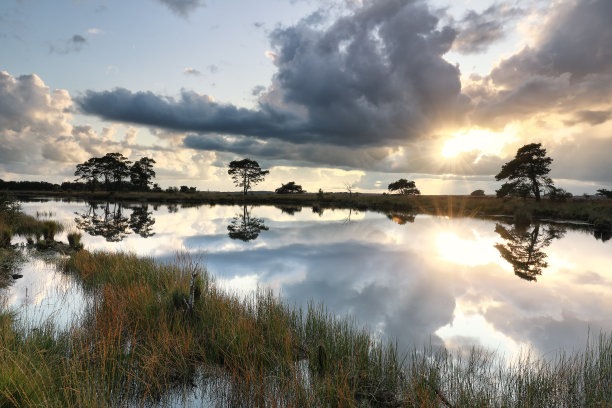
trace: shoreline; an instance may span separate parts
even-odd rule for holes
[[[579,222],[591,227],[598,231],[612,231],[612,200],[605,198],[571,198],[564,201],[554,201],[547,199],[537,202],[532,199],[508,198],[499,198],[492,196],[478,197],[462,195],[425,195],[411,196],[395,194],[325,193],[282,194],[262,192],[245,195],[238,192],[196,192],[192,193],[99,191],[95,192],[77,192],[19,191],[10,191],[17,199],[60,199],[92,201],[141,202],[165,204],[202,205],[271,205],[308,207],[324,209],[353,209],[361,211],[390,212],[403,212],[415,215],[422,214],[455,217],[476,217],[505,216],[526,218],[530,220],[561,222]]]

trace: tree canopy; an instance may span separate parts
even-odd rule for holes
[[[496,191],[499,198],[508,195],[512,195],[525,197],[532,195],[535,197],[536,201],[540,201],[542,187],[549,189],[553,187],[553,182],[547,175],[550,171],[550,165],[553,159],[546,155],[546,149],[542,148],[541,143],[530,143],[518,149],[515,158],[503,165],[501,170],[495,177],[497,181],[508,179],[509,181],[503,184],[500,189]]]
[[[598,189],[596,195],[607,198],[612,198],[612,190],[602,189]]]
[[[410,195],[419,195],[420,192],[416,185],[414,181],[408,181],[405,179],[401,179],[388,185],[388,189],[390,193],[397,191],[401,194]]]
[[[293,181],[283,184],[283,185],[275,190],[276,193],[281,194],[304,193],[307,191],[303,190],[302,185],[298,185]]]
[[[248,158],[242,159],[244,160],[230,162],[228,172],[236,186],[243,188],[243,194],[246,195],[249,189],[251,189],[253,185],[263,181],[265,177],[270,172],[267,170],[262,170],[257,161],[251,160]]]
[[[122,186],[129,186],[141,190],[148,190],[152,179],[156,176],[153,168],[154,160],[147,157],[143,157],[132,165],[132,162],[119,153],[108,153],[102,157],[94,157],[89,159],[83,163],[77,165],[74,175],[77,177],[76,181],[82,180],[93,190],[102,182],[105,190],[118,189]],[[130,177],[130,182],[123,182]]]

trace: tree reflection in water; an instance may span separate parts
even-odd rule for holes
[[[412,223],[415,221],[416,215],[412,213],[407,212],[403,212],[395,211],[386,214],[387,218],[400,225],[404,225],[407,223]]]
[[[101,204],[90,202],[88,210],[84,213],[75,213],[78,217],[75,218],[75,222],[78,228],[93,236],[102,236],[109,242],[119,242],[132,232],[136,233],[145,238],[154,235],[152,231],[152,227],[155,222],[148,210],[148,204],[143,204],[139,207],[134,208],[129,218],[124,215],[124,207],[122,203],[114,203],[108,202]]]
[[[542,270],[548,266],[546,260],[547,256],[543,249],[550,245],[552,241],[563,237],[566,231],[564,227],[549,224],[543,225],[537,223],[532,226],[516,226],[512,228],[508,228],[498,223],[494,230],[505,240],[504,244],[496,244],[495,246],[505,260],[511,264],[514,269],[515,274],[521,278],[530,281],[536,281],[538,276],[542,274]]]
[[[269,228],[264,223],[263,219],[255,217],[251,217],[246,205],[243,205],[243,214],[238,214],[235,216],[227,227],[229,237],[232,239],[239,239],[246,242],[256,239],[259,235],[261,231],[267,231]]]
[[[133,232],[145,238],[155,235],[153,231],[153,225],[155,224],[155,220],[152,216],[152,212],[148,212],[148,204],[141,204],[140,206],[132,209],[132,213],[130,217],[130,227]]]

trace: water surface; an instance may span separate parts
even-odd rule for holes
[[[224,287],[247,294],[259,286],[270,287],[291,303],[305,305],[311,300],[322,302],[332,313],[351,316],[380,334],[397,339],[401,348],[443,343],[450,348],[476,345],[496,350],[508,357],[527,348],[540,355],[553,355],[557,352],[584,349],[587,338],[612,329],[612,242],[589,231],[562,224],[539,224],[516,228],[500,219],[490,220],[334,210],[315,212],[308,208],[216,206],[186,207],[161,205],[104,203],[93,205],[83,202],[50,202],[22,202],[24,212],[34,215],[43,211],[52,211],[52,217],[68,226],[67,231],[81,229],[85,247],[90,250],[130,251],[166,262],[173,260],[177,251],[187,251],[198,257]],[[26,270],[22,281],[10,288],[13,307],[24,303],[25,290],[37,294],[37,304],[56,303],[54,296],[70,296],[56,287],[67,288],[74,283],[39,265],[34,273]],[[71,314],[83,299],[68,300]],[[66,231],[59,238],[66,241]]]

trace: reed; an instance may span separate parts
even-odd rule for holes
[[[259,290],[250,296],[241,297],[219,290],[214,281],[198,263],[183,255],[171,266],[128,254],[79,251],[64,262],[63,270],[77,278],[91,297],[86,313],[65,332],[51,326],[27,327],[6,310],[0,312],[0,406],[109,406],[162,405],[196,387],[206,389],[215,404],[227,406],[319,406],[494,407],[596,407],[612,405],[612,336],[605,334],[591,340],[582,353],[560,354],[553,362],[525,355],[509,366],[493,354],[477,349],[461,353],[433,347],[401,354],[394,344],[379,338],[350,319],[334,316],[321,305],[310,304],[306,309],[288,305],[269,291]],[[194,269],[197,273],[194,307],[190,311],[186,305]]]

